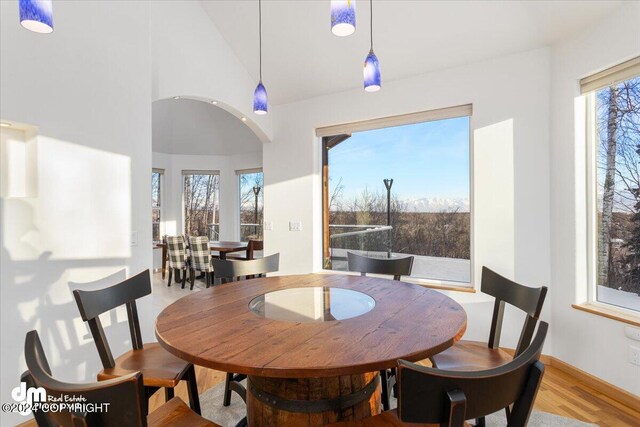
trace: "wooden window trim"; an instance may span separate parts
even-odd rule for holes
[[[572,308],[592,314],[638,327],[640,327],[640,316],[612,309],[591,303],[583,303],[581,304],[572,304]]]
[[[594,74],[580,80],[581,93],[584,94],[627,80],[636,76],[640,75],[640,56],[634,58]]]
[[[334,125],[322,127],[316,129],[316,136],[321,137],[327,137],[344,134],[350,134],[357,132],[426,122],[461,117],[472,116],[473,109],[471,103],[463,105],[432,110],[374,119]]]

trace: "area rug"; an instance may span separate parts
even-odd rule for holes
[[[227,407],[222,406],[224,388],[224,384],[221,383],[201,394],[200,399],[203,418],[204,417],[224,427],[234,427],[246,414],[246,407],[243,401],[236,393],[232,393],[231,405]],[[534,427],[574,427],[595,426],[595,424],[591,424],[539,411],[533,411],[529,421],[529,426]],[[486,417],[486,425],[493,427],[502,427],[506,425],[506,420],[504,410]],[[396,407],[396,400],[392,398],[391,406]]]

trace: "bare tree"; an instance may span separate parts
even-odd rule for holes
[[[602,211],[599,240],[598,263],[598,283],[604,285],[608,284],[609,274],[610,250],[611,241],[610,234],[614,202],[616,165],[617,143],[616,137],[618,120],[618,90],[616,86],[609,87],[608,112],[606,146],[606,165],[602,204]]]

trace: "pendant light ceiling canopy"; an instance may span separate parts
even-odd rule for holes
[[[363,72],[364,82],[364,87],[365,91],[370,92],[378,91],[381,87],[381,74],[379,61],[373,50],[373,21],[372,0],[370,0],[370,50],[365,60]]]
[[[267,114],[268,110],[268,97],[266,89],[262,82],[262,50],[261,11],[261,0],[258,0],[259,6],[259,53],[260,57],[259,62],[259,76],[260,74],[259,82],[254,92],[253,110],[255,114],[262,115]]]
[[[331,29],[333,34],[341,37],[348,36],[354,33],[356,28],[356,19],[355,0],[331,0]]]
[[[52,0],[19,0],[19,6],[20,22],[23,27],[31,31],[38,33],[52,33],[53,27]]]

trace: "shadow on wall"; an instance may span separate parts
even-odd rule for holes
[[[38,137],[35,148],[37,161],[12,163],[3,158],[2,189],[9,188],[14,176],[25,176],[36,183],[35,189],[19,196],[2,191],[0,199],[0,341],[1,355],[0,402],[12,402],[11,390],[19,384],[20,375],[26,368],[23,349],[25,333],[33,329],[38,330],[55,376],[68,381],[85,381],[94,379],[101,366],[97,351],[86,324],[81,319],[72,293],[74,289],[96,289],[116,283],[127,277],[131,258],[130,236],[131,204],[130,159],[126,156],[94,149],[45,137]],[[101,316],[114,356],[131,347],[125,308]],[[17,414],[2,413],[0,425],[13,425],[25,420]],[[2,131],[2,156],[8,155],[7,149],[9,137]]]

